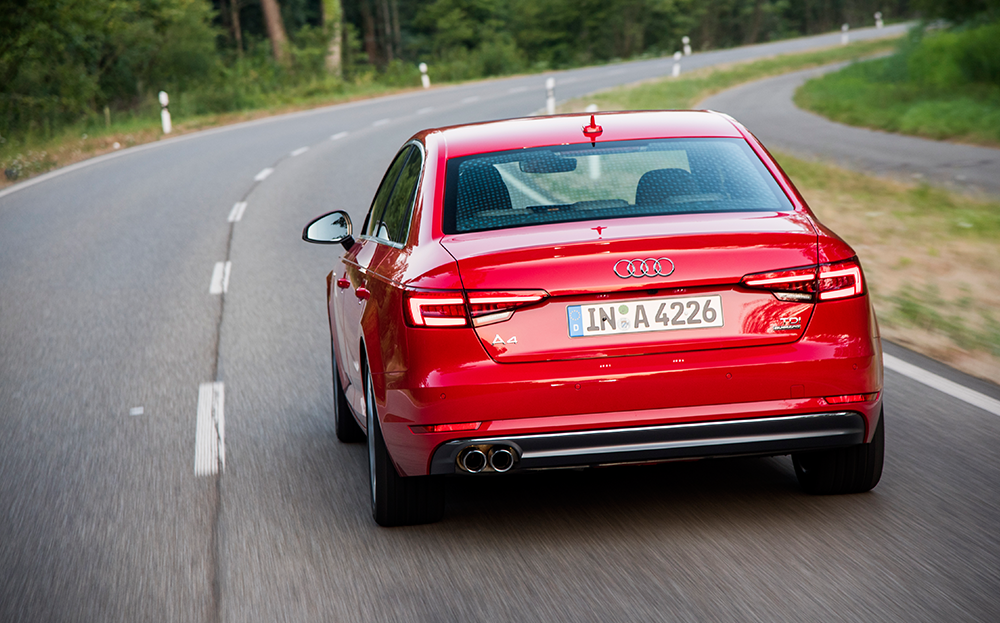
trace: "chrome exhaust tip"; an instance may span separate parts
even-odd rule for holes
[[[494,471],[501,473],[508,471],[514,466],[514,458],[512,452],[506,448],[499,448],[491,450],[489,457],[489,464]]]
[[[479,473],[487,466],[487,456],[480,450],[475,448],[471,448],[464,451],[459,457],[459,464],[461,468],[470,473]]]

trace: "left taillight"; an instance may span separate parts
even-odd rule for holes
[[[468,295],[470,312],[475,326],[483,326],[508,320],[517,308],[537,303],[549,295],[544,291],[505,291],[501,292],[493,291],[468,291]]]
[[[769,290],[779,299],[789,301],[822,301],[848,298],[864,294],[864,286],[860,264],[856,257],[844,261],[814,266],[759,273],[744,276],[741,281],[742,285],[749,288]]]
[[[408,323],[412,326],[421,327],[461,327],[468,326],[468,319],[465,300],[462,291],[406,291],[404,295],[404,306]]]
[[[407,323],[415,327],[454,327],[483,326],[508,320],[517,308],[537,303],[549,295],[543,290],[520,290],[512,291],[404,291],[404,306]]]

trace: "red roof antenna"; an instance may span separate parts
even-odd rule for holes
[[[590,125],[583,127],[583,134],[594,142],[603,132],[602,126],[597,125],[595,119],[595,115],[591,114]]]

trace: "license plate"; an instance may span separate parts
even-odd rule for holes
[[[721,295],[707,296],[676,297],[657,299],[621,301],[616,303],[593,303],[567,306],[567,318],[570,337],[581,337],[659,331],[720,327],[724,326]]]

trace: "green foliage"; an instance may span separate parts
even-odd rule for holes
[[[0,134],[52,133],[56,128],[96,112],[109,104],[120,106],[133,104],[153,89],[184,90],[210,76],[217,66],[211,8],[201,0],[132,0],[60,2],[56,0],[36,0],[21,9],[4,16],[13,20],[6,26],[0,50]]]
[[[916,0],[915,4],[925,18],[942,18],[956,23],[960,23],[979,18],[996,18],[1000,13],[1000,1],[996,0]]]
[[[688,35],[695,50],[768,40],[827,29],[849,19],[862,24],[876,7],[895,16],[906,10],[908,0],[832,0],[823,3],[787,0],[280,0],[281,13],[289,36],[290,65],[280,67],[272,59],[259,0],[9,0],[0,23],[0,135],[20,144],[37,143],[66,131],[101,125],[105,105],[120,119],[135,116],[155,121],[158,111],[155,93],[168,90],[175,122],[191,116],[267,107],[388,87],[411,87],[419,85],[418,62],[428,62],[433,83],[577,66],[585,64],[674,53]],[[330,41],[340,31],[342,70],[334,77],[325,68]]]
[[[938,139],[955,138],[988,144],[1000,144],[1000,21],[925,35],[917,28],[892,57],[856,64],[809,82],[800,89],[795,98],[797,104],[843,123],[925,136]]]
[[[703,70],[685,74],[676,79],[668,79],[617,88],[590,96],[568,104],[570,108],[582,108],[584,104],[595,103],[603,110],[688,109],[710,95],[735,85],[769,76],[859,57],[882,51],[893,44],[884,41],[855,42],[849,45],[815,52],[780,56],[744,64],[738,64],[722,69]]]

